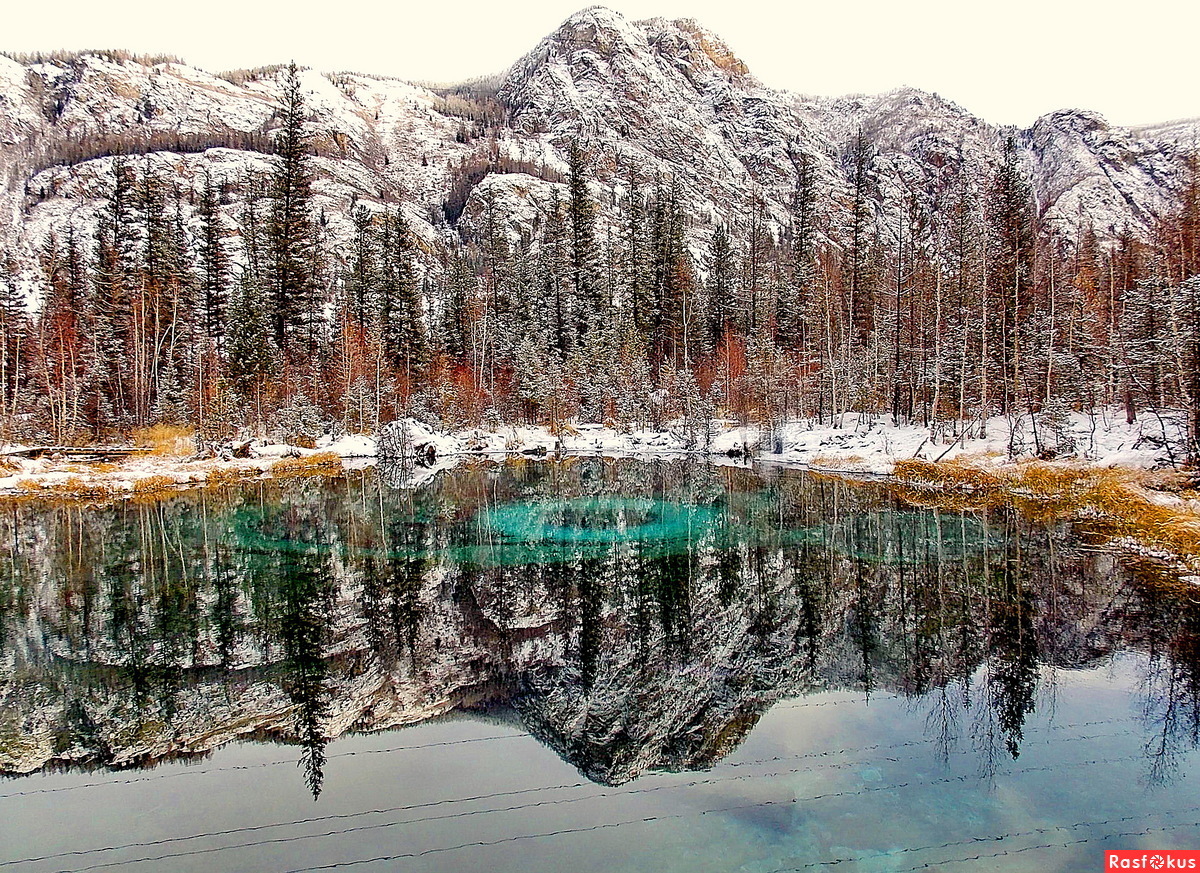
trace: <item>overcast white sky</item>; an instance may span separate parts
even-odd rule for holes
[[[1200,6],[1195,0],[1134,0],[1115,7],[1098,0],[1011,0],[981,4],[970,0],[771,2],[749,0],[611,0],[606,5],[631,18],[692,17],[722,36],[765,84],[804,93],[828,95],[882,91],[905,84],[940,93],[991,122],[1027,125],[1044,112],[1067,107],[1094,109],[1120,125],[1200,117],[1196,45]],[[400,0],[204,0],[200,2],[65,0],[36,2],[12,2],[0,20],[0,50],[115,48],[174,54],[212,72],[290,60],[327,71],[345,69],[433,81],[452,81],[503,70],[588,0],[533,0],[517,4],[478,0],[434,0],[416,5]]]

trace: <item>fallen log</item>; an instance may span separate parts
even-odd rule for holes
[[[119,446],[112,447],[94,446],[36,446],[0,452],[1,457],[23,457],[32,459],[46,457],[60,456],[64,458],[96,460],[101,461],[150,453],[151,448]]]

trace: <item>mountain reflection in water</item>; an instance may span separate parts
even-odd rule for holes
[[[1025,725],[1047,676],[1059,669],[1099,667],[1123,650],[1145,658],[1142,723],[1150,778],[1165,780],[1200,736],[1200,609],[1191,590],[1121,569],[1110,555],[1082,548],[1067,528],[1045,529],[1004,510],[984,516],[903,508],[886,490],[785,472],[764,474],[691,462],[587,461],[480,466],[450,471],[418,490],[392,490],[371,470],[342,479],[273,483],[100,508],[16,506],[3,521],[4,567],[0,582],[0,771],[23,774],[54,766],[131,766],[205,752],[237,736],[299,744],[306,783],[315,796],[322,790],[326,742],[348,731],[370,731],[419,722],[458,710],[513,718],[596,783],[619,785],[647,771],[708,768],[736,747],[777,700],[830,690],[900,694],[928,712],[927,733],[948,749],[969,729],[984,769],[1021,752]]]

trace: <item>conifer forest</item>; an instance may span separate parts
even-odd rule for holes
[[[836,191],[823,183],[809,154],[794,155],[794,187],[784,218],[761,203],[720,216],[694,211],[675,178],[631,163],[603,168],[585,136],[561,142],[566,171],[495,155],[461,165],[428,235],[413,231],[418,203],[348,201],[339,217],[313,200],[318,138],[295,64],[280,73],[284,84],[272,134],[236,143],[265,156],[260,168],[222,174],[219,167],[182,181],[145,155],[168,144],[111,141],[93,147],[111,158],[111,177],[94,228],[54,225],[37,251],[32,307],[11,254],[0,280],[0,415],[6,438],[68,444],[109,439],[155,423],[186,424],[211,440],[243,431],[302,440],[327,432],[366,433],[405,415],[443,427],[595,422],[632,430],[718,418],[766,425],[802,417],[830,422],[845,411],[884,415],[950,436],[977,429],[990,415],[1023,412],[1048,415],[1118,405],[1128,413],[1169,408],[1190,409],[1192,436],[1200,433],[1200,163],[1190,154],[1169,208],[1152,218],[1152,233],[1098,234],[1082,209],[1070,234],[1044,217],[1010,135],[997,160],[949,163],[919,192],[880,189],[878,148],[861,126],[838,156],[850,185]],[[469,222],[455,227],[474,184],[498,171],[526,173],[547,183],[534,221],[521,221],[494,198]],[[464,134],[486,145],[503,107],[458,96]],[[348,244],[330,247],[329,225],[336,218],[354,228]],[[217,142],[175,142],[180,151],[202,151]]]

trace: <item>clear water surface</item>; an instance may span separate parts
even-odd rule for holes
[[[317,871],[863,871],[1102,870],[1104,848],[1200,848],[1200,793],[1193,773],[1200,730],[1200,594],[1116,559],[1068,527],[1038,527],[1010,509],[982,515],[911,508],[881,486],[854,486],[793,472],[591,459],[462,467],[413,489],[389,471],[181,495],[167,501],[96,508],[12,507],[0,524],[0,772],[0,871]]]

